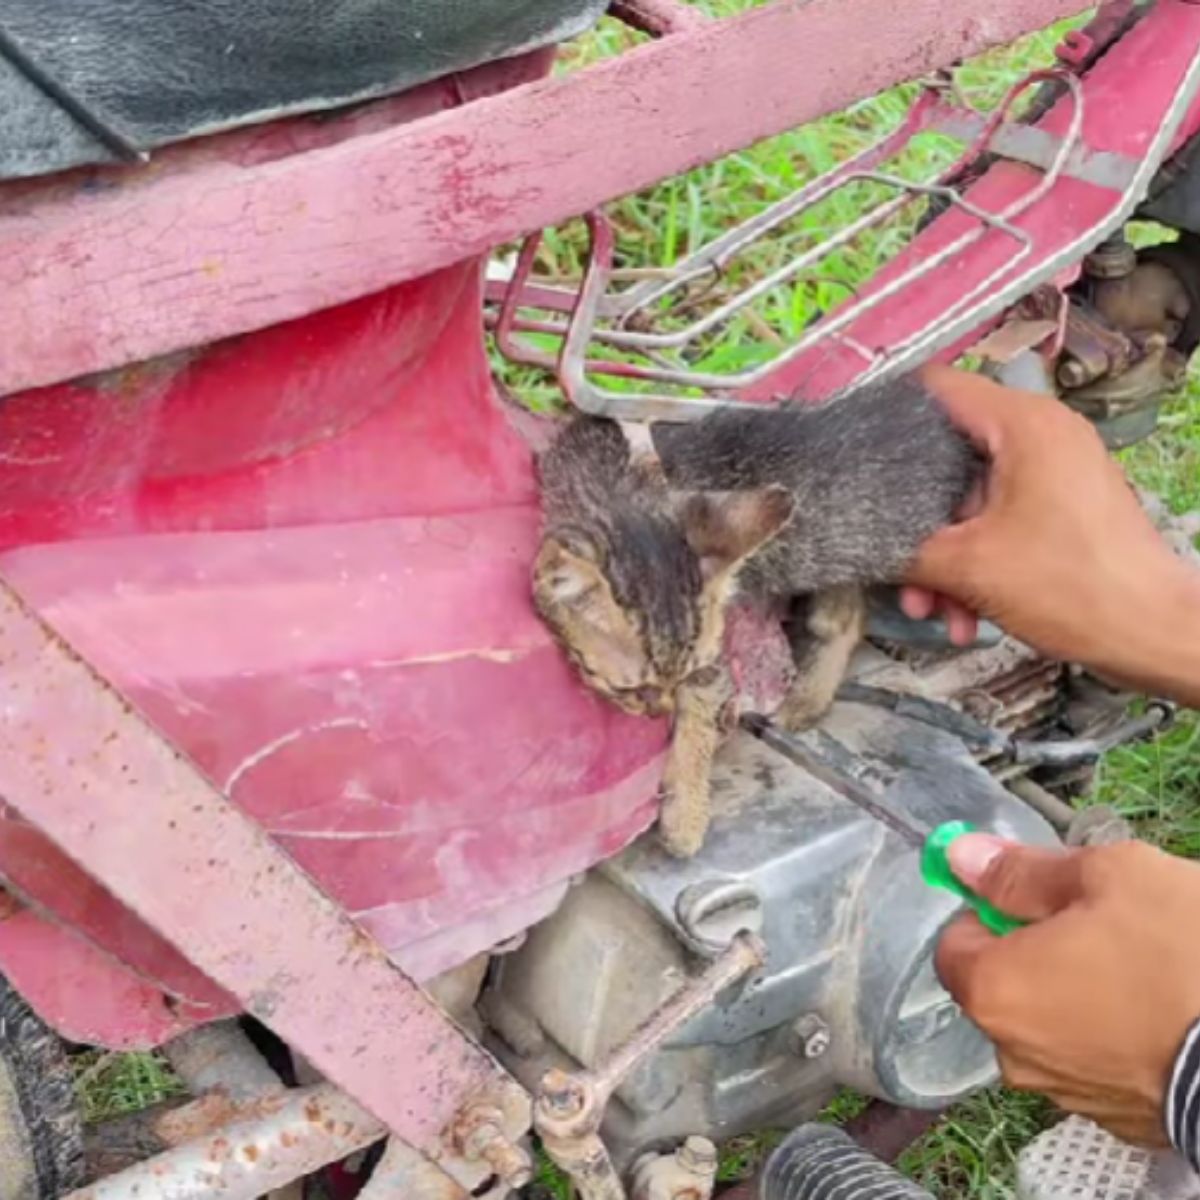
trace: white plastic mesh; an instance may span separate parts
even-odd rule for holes
[[[1142,1191],[1154,1160],[1150,1153],[1124,1144],[1091,1122],[1078,1117],[1071,1117],[1038,1137],[1019,1155],[1017,1189],[1018,1200],[1147,1200]]]

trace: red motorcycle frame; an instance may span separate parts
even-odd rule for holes
[[[6,348],[0,359],[0,570],[6,585],[0,629],[0,873],[12,900],[0,927],[0,970],[63,1037],[116,1048],[155,1047],[195,1026],[244,1011],[260,1019],[331,1081],[317,1099],[339,1110],[345,1136],[310,1141],[300,1170],[333,1160],[390,1132],[400,1173],[410,1146],[468,1189],[492,1174],[519,1183],[515,1144],[531,1123],[529,1097],[416,986],[518,934],[553,909],[575,876],[623,847],[651,824],[666,728],[612,711],[578,686],[528,605],[527,574],[538,523],[530,453],[541,426],[497,397],[484,347],[484,257],[496,247],[692,167],[1079,11],[1077,1],[880,5],[873,0],[781,0],[722,23],[668,0],[614,6],[657,40],[585,70],[545,79],[546,53],[484,67],[318,125],[296,119],[167,149],[146,167],[89,170],[0,190],[0,292]],[[601,414],[685,418],[713,401],[771,399],[802,383],[811,396],[971,347],[1038,285],[1068,282],[1081,257],[1131,217],[1159,166],[1200,130],[1200,6],[1164,0],[1099,58],[1082,35],[1061,50],[1058,99],[1034,124],[980,120],[934,81],[896,136],[814,186],[787,211],[877,167],[905,138],[925,128],[956,132],[977,177],[927,188],[950,204],[860,295],[766,368],[699,402],[679,389],[713,382],[589,358],[595,344],[646,349],[620,332],[634,301],[605,299],[611,244],[594,216],[592,266],[577,295],[533,285],[526,253],[508,285],[489,285],[501,346],[520,357],[527,329],[561,334],[560,380],[577,406]],[[638,375],[663,389],[633,402],[595,382],[600,372]]]

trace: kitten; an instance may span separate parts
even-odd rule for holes
[[[616,423],[586,416],[572,421],[539,460],[544,528],[532,578],[535,606],[586,683],[630,713],[673,715],[672,744],[664,776],[660,839],[678,857],[696,853],[708,828],[708,775],[732,698],[732,686],[720,660],[726,608],[736,591],[765,606],[789,604],[788,634],[798,675],[775,719],[793,730],[811,726],[829,707],[865,627],[864,587],[900,580],[923,540],[950,521],[980,474],[980,459],[921,384],[911,378],[863,388],[821,406],[732,407],[690,424],[653,426],[653,451],[637,453]]]

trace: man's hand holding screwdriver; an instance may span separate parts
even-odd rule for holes
[[[998,939],[969,914],[956,921],[942,938],[937,965],[945,985],[995,1045],[1008,1084],[1045,1093],[1064,1108],[1092,1118],[1127,1140],[1153,1145],[1171,1140],[1198,1166],[1200,1105],[1200,867],[1137,843],[1058,851],[1015,846],[983,834],[962,836],[950,848],[950,863],[960,880],[1002,911],[1031,923]],[[1080,663],[1104,677],[1200,708],[1200,573],[1176,557],[1154,528],[1093,428],[1054,399],[1006,389],[976,375],[930,366],[925,381],[988,462],[985,484],[956,525],[931,537],[914,566],[902,601],[910,617],[942,613],[956,641],[971,641],[976,615],[985,616],[1049,656]]]

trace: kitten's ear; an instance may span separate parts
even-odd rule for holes
[[[687,541],[700,560],[706,578],[735,571],[747,558],[766,544],[788,525],[794,516],[795,504],[792,494],[784,487],[773,485],[765,488],[747,491],[695,493],[679,497],[677,512]]]
[[[587,546],[571,545],[552,537],[544,540],[535,561],[534,574],[539,593],[547,599],[566,605],[577,604],[604,583],[603,572]]]

